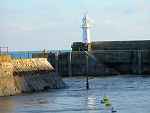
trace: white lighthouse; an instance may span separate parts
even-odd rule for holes
[[[90,34],[91,22],[87,14],[86,13],[83,17],[82,22],[82,26],[81,27],[83,31],[83,43],[85,44],[89,44],[91,42],[90,39]]]

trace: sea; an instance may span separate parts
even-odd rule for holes
[[[33,93],[27,94],[23,94],[15,96],[5,97],[0,97],[0,113],[112,113],[111,107],[112,108],[113,107],[116,112],[117,113],[150,113],[150,78],[149,76],[125,75],[124,76],[120,75],[119,76],[101,77],[89,77],[89,85],[90,87],[88,91],[86,88],[86,78],[84,77],[75,77],[63,78],[64,82],[66,83],[67,87],[63,89],[55,89],[44,92]],[[104,95],[108,97],[111,104],[111,106],[105,106],[105,104],[102,104],[101,101],[103,99]]]
[[[9,51],[8,53],[4,52],[1,53],[3,54],[7,54],[13,57],[14,58],[32,58],[32,54],[37,53],[43,53],[43,51]],[[45,52],[50,53],[55,53],[59,52],[64,53],[65,52],[69,52],[72,50],[49,50]]]

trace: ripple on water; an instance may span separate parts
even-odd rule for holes
[[[85,78],[81,77],[73,78],[65,78],[64,80],[69,87],[65,89],[55,90],[51,90],[48,92],[28,94],[18,96],[14,96],[10,97],[0,98],[0,113],[78,113],[106,113],[110,112],[110,108],[105,108],[105,106],[104,105],[100,103],[100,101],[104,95],[108,95],[113,106],[117,111],[119,113],[150,113],[150,109],[149,105],[150,101],[150,78],[146,78],[137,76],[138,77],[117,76],[113,76],[115,77],[106,77],[98,78],[94,77],[89,79],[90,89],[91,90],[86,90],[85,87]]]

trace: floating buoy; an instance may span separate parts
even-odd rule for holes
[[[116,113],[118,111],[114,110],[114,109],[112,106],[111,113]]]
[[[105,97],[104,95],[103,100],[105,102],[109,101],[109,99],[106,95]]]
[[[111,105],[112,104],[108,101],[104,103],[106,104],[105,105],[106,107],[110,107]]]
[[[102,105],[103,104],[107,102],[110,102],[108,97],[106,96],[105,95],[101,101]]]

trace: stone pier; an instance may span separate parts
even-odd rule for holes
[[[30,92],[41,91],[46,90],[52,88],[63,88],[65,85],[60,76],[55,73],[54,70],[53,66],[48,62],[46,58],[41,58],[23,59],[11,59],[11,57],[9,56],[2,56],[1,54],[0,59],[0,96],[6,96],[18,94],[25,92]]]

